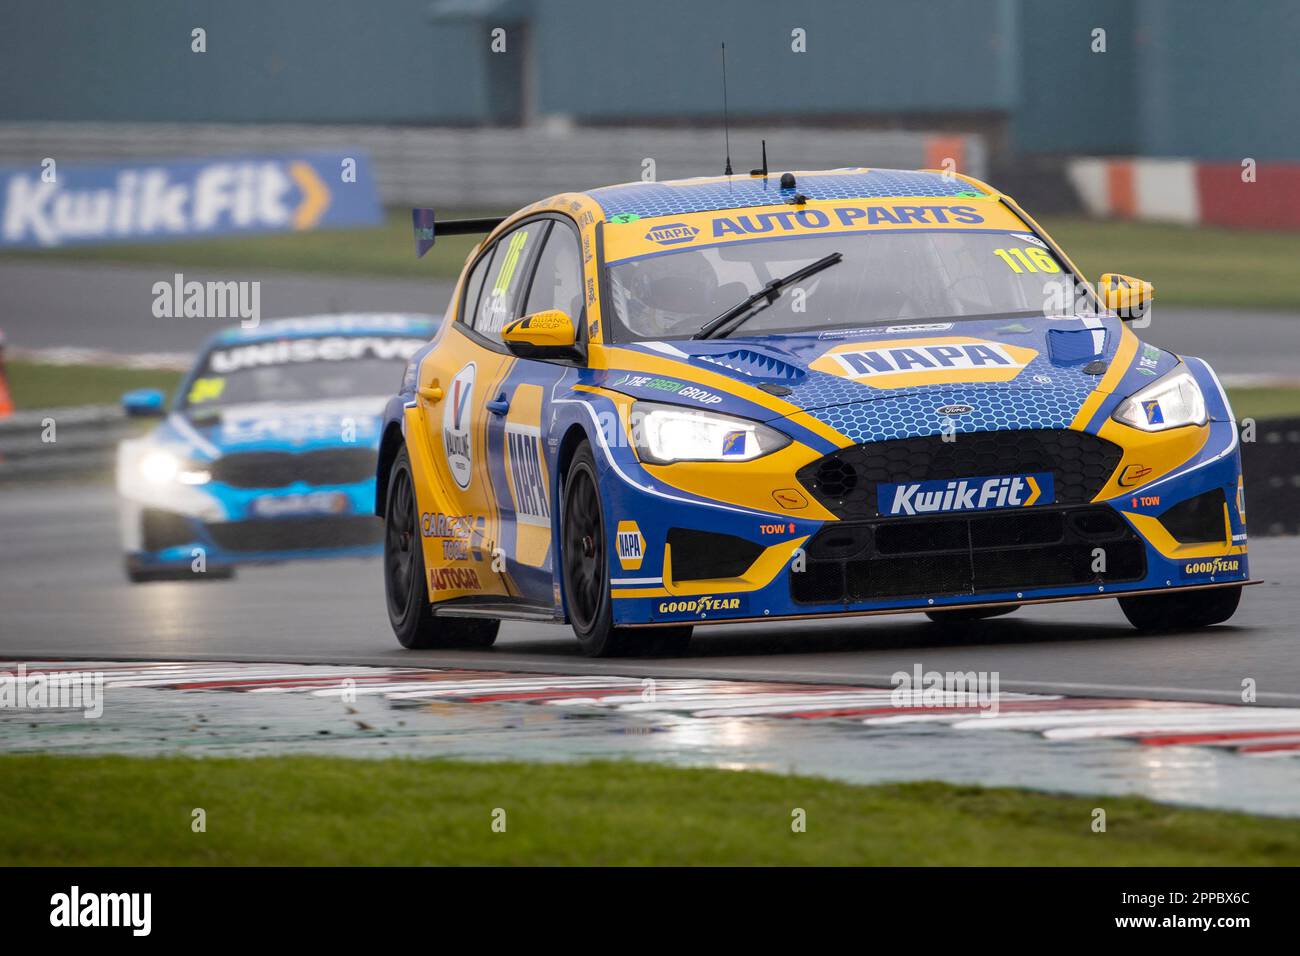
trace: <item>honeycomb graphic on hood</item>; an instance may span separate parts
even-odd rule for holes
[[[1091,390],[1090,386],[1054,388],[982,388],[966,386],[949,389],[937,389],[863,401],[860,394],[848,403],[809,410],[807,414],[840,432],[856,443],[926,436],[941,433],[946,418],[951,420],[954,433],[1031,429],[1055,429],[1068,427]],[[937,411],[945,405],[969,405],[973,410],[964,414],[944,415]]]

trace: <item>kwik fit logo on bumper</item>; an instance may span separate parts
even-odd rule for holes
[[[1021,507],[1051,503],[1054,499],[1054,483],[1052,473],[1034,473],[1022,475],[969,478],[901,483],[880,483],[877,487],[878,511],[884,515],[908,515]]]

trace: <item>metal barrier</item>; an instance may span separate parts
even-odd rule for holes
[[[114,467],[116,446],[119,441],[141,431],[144,426],[138,421],[129,420],[117,406],[85,406],[81,407],[17,412],[0,422],[0,481],[41,481],[85,477],[101,477],[111,475]]]
[[[641,179],[646,159],[654,160],[654,178],[660,180],[722,174],[724,154],[722,128],[596,128],[555,125],[515,128],[417,128],[378,126],[48,123],[0,123],[0,165],[37,167],[46,156],[68,164],[143,158],[202,157],[263,152],[364,150],[372,161],[382,203],[437,205],[448,207],[516,207],[552,194]],[[731,131],[733,168],[742,173],[760,164],[759,137],[765,137],[773,171],[868,166],[903,168],[935,168],[952,158],[958,171],[983,179],[987,169],[986,143],[979,135],[898,131],[786,128],[761,133],[749,128]]]

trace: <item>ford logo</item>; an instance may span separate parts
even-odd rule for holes
[[[973,411],[974,407],[968,404],[949,404],[940,407],[935,410],[936,414],[943,416],[954,416],[967,414]]]

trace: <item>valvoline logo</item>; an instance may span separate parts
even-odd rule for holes
[[[462,426],[463,417],[470,397],[470,383],[458,379],[454,384],[453,392],[454,428],[459,430]]]
[[[1029,474],[898,483],[880,483],[877,487],[878,512],[883,515],[908,515],[1021,507],[1051,503],[1054,499],[1054,482],[1052,473],[1033,473]]]
[[[471,480],[472,470],[473,446],[470,425],[471,416],[470,412],[476,373],[476,364],[470,363],[458,372],[451,384],[449,399],[445,407],[443,418],[444,452],[449,470],[460,489],[468,489]]]
[[[699,232],[699,228],[680,222],[664,224],[653,228],[644,236],[648,240],[664,246],[680,244],[690,242]]]

